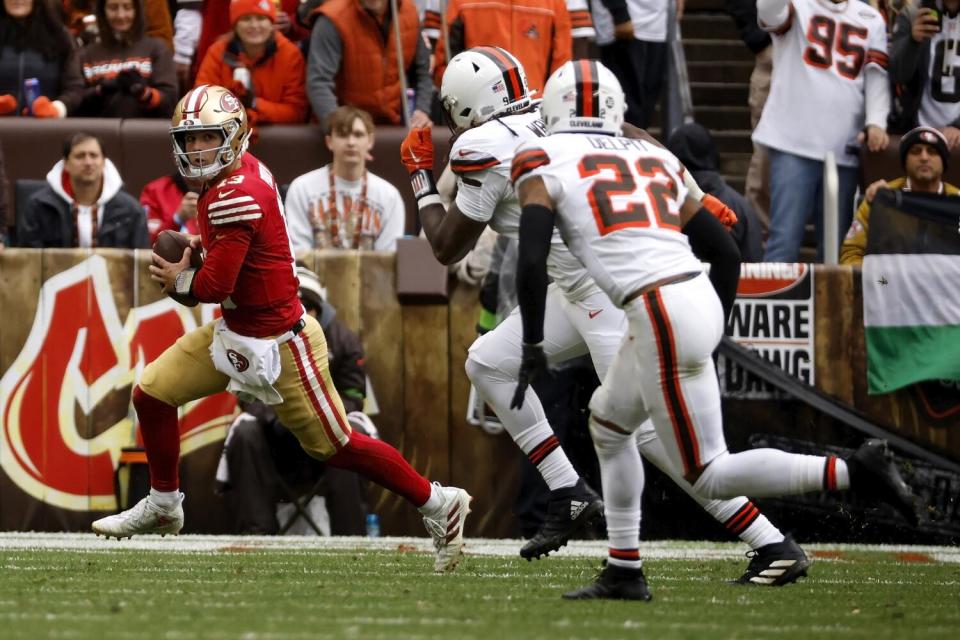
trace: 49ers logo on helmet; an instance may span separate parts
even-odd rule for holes
[[[220,102],[220,107],[223,111],[231,113],[239,112],[241,109],[241,105],[238,99],[230,92],[225,92],[221,95]]]
[[[226,354],[231,363],[236,370],[241,373],[247,370],[249,366],[249,362],[247,358],[233,349],[227,349]]]

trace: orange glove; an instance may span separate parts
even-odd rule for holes
[[[14,112],[18,105],[16,98],[10,94],[0,95],[0,115],[7,115]]]
[[[701,200],[701,205],[709,211],[713,215],[729,230],[737,223],[738,219],[736,213],[720,200],[709,194],[705,194]]]
[[[32,113],[34,117],[41,118],[58,118],[62,117],[60,112],[54,104],[45,96],[40,96],[35,99],[32,105]]]
[[[411,175],[419,170],[432,171],[434,160],[434,148],[432,140],[432,126],[413,128],[409,131],[400,148],[401,160]]]

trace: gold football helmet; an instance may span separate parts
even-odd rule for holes
[[[184,177],[192,179],[209,179],[216,176],[245,152],[249,141],[250,130],[245,110],[237,97],[223,87],[211,85],[201,85],[186,93],[176,106],[170,128],[175,157],[179,171]],[[209,164],[196,164],[191,161],[191,157],[203,152],[187,152],[186,147],[186,133],[213,130],[223,137],[214,162]]]

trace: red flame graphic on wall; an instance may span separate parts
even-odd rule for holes
[[[131,310],[124,325],[120,324],[104,258],[95,256],[47,280],[41,289],[38,308],[31,331],[18,357],[0,380],[0,424],[3,440],[0,444],[0,466],[16,485],[34,498],[62,508],[79,511],[116,509],[113,474],[121,448],[136,443],[133,409],[112,424],[98,424],[93,412],[109,394],[128,393],[143,367],[187,331],[197,327],[193,314],[168,298]],[[236,408],[235,398],[224,393],[192,403],[181,410],[181,437],[183,454],[222,438]],[[208,306],[203,313],[212,321],[214,312]]]

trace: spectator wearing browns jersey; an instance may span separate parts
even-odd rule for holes
[[[298,47],[274,29],[277,13],[273,0],[231,0],[229,13],[232,31],[219,38],[207,51],[197,74],[196,85],[218,85],[228,87],[242,101],[252,124],[294,124],[306,121],[308,105],[304,83],[304,60]]]
[[[960,0],[935,0],[936,10],[908,3],[897,16],[890,45],[890,75],[897,88],[895,115],[891,119],[891,127],[899,133],[920,125],[935,127],[943,132],[950,150],[960,146],[960,56],[957,45],[960,40]]]
[[[838,167],[839,188],[837,201],[840,233],[850,225],[858,176],[858,156],[849,149],[860,140],[871,152],[887,148],[886,124],[891,102],[887,73],[887,41],[885,21],[877,10],[862,2],[824,2],[820,0],[757,0],[758,21],[773,37],[773,72],[770,92],[752,139],[767,148],[770,159],[770,226],[764,261],[797,262],[806,224],[812,215],[818,231],[817,257],[823,259],[823,159],[831,151]]]
[[[149,246],[145,216],[136,199],[122,189],[122,180],[115,166],[105,156],[101,142],[95,135],[81,132],[72,135],[65,140],[63,147],[63,157],[46,176],[47,184],[31,196],[22,215],[18,217],[18,245],[25,247],[39,248],[70,247],[90,248],[105,247],[128,248],[144,248]]]
[[[87,88],[78,115],[121,118],[169,117],[177,98],[177,87],[171,51],[161,39],[144,35],[145,22],[142,0],[96,0],[96,14],[99,36],[97,42],[85,46],[80,53],[81,64]]]

